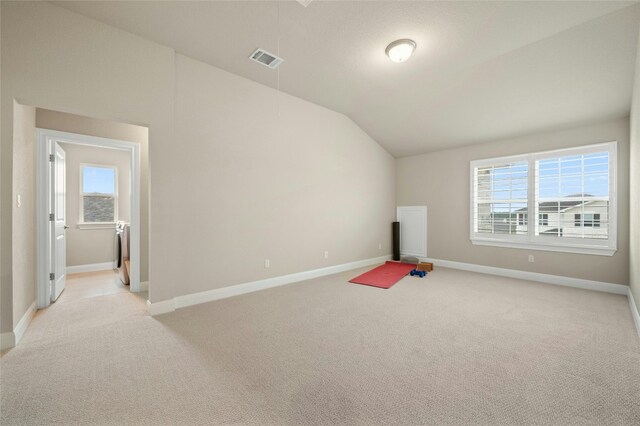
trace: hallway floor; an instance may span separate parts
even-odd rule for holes
[[[65,303],[74,302],[80,299],[114,294],[122,292],[129,292],[129,286],[122,283],[113,270],[104,271],[81,273],[67,275],[66,287],[59,299],[56,303]]]

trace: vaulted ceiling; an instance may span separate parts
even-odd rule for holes
[[[623,116],[629,113],[640,12],[638,2],[597,1],[537,2],[486,2],[314,1],[306,8],[294,1],[172,2],[62,1],[55,4],[170,47],[183,54],[347,115],[394,156],[403,156]],[[414,56],[406,63],[391,63],[383,52],[388,43],[399,38],[411,38],[418,44]],[[247,59],[258,46],[283,57],[285,61],[276,72]]]

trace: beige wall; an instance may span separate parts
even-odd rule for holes
[[[165,200],[163,213],[176,220],[176,226],[163,231],[169,234],[173,245],[182,249],[173,251],[171,261],[158,266],[159,273],[176,283],[174,296],[389,254],[390,248],[390,224],[395,218],[394,159],[345,116],[180,55],[176,55],[175,145],[159,153],[153,170],[171,170],[172,192],[157,195]],[[264,269],[264,259],[270,259],[271,269]],[[324,258],[324,251],[329,251],[329,259]]]
[[[2,91],[0,95],[1,122],[0,145],[1,154],[0,185],[0,242],[2,263],[0,289],[3,308],[12,292],[12,236],[32,232],[29,225],[13,230],[12,194],[13,190],[13,99],[22,104],[149,127],[149,146],[153,145],[158,152],[175,143],[172,133],[174,51],[170,49],[63,9],[46,2],[1,2],[1,6],[1,81]],[[163,259],[171,258],[172,247],[162,230],[171,223],[170,218],[162,215],[162,207],[151,204],[149,210],[157,214],[150,219],[159,232],[150,232],[150,258]],[[153,190],[163,194],[172,190],[170,178],[159,174],[150,188],[150,201],[154,200]],[[13,321],[2,321],[0,332],[10,331],[14,326]],[[158,277],[157,287],[172,287],[174,283],[169,283]],[[26,252],[33,255],[36,245],[31,243]],[[150,164],[154,161],[154,153],[150,152]]]
[[[149,173],[148,150],[148,131],[146,127],[86,117],[39,108],[36,109],[36,127],[119,140],[139,143],[141,156],[140,179],[141,242],[141,281],[147,281],[149,276]],[[84,264],[105,262],[110,259],[93,262],[86,262],[91,258],[98,258],[98,253],[86,253],[83,257],[73,256],[74,261],[67,257],[67,266]],[[75,234],[80,234],[84,240],[91,239],[91,235],[101,233],[97,231],[76,230],[71,231]],[[107,232],[102,231],[101,241],[106,241]],[[105,258],[106,250],[99,257]],[[68,256],[73,254],[67,247]]]
[[[18,322],[36,298],[35,271],[35,259],[33,249],[35,242],[35,191],[35,108],[14,103],[13,131],[14,135],[13,140],[14,144],[13,157],[13,201],[12,205],[13,221],[12,225],[14,230],[12,244],[13,254],[12,260],[13,276],[13,304],[12,315],[14,325]],[[17,198],[19,194],[21,198],[21,207],[17,206]]]
[[[149,256],[150,301],[157,302],[179,295],[268,277],[389,254],[390,226],[395,211],[394,159],[344,116],[287,95],[280,95],[281,115],[276,115],[277,91],[180,56],[177,60],[170,49],[44,2],[2,2],[1,136],[1,205],[2,295],[11,294],[12,180],[13,127],[13,98],[24,104],[107,120],[149,126],[150,201]],[[271,269],[262,267],[265,258],[271,259]],[[2,330],[10,330],[13,324],[2,324]],[[324,250],[330,251],[329,259],[324,259]],[[25,229],[14,229],[16,236]]]
[[[567,130],[540,134],[441,151],[397,160],[397,205],[428,205],[428,256],[432,258],[600,281],[629,285],[629,119],[624,118]],[[563,148],[618,140],[618,251],[611,257],[480,246],[472,245],[469,238],[470,208],[470,189],[469,162],[473,160]],[[534,254],[535,263],[528,263],[528,254]]]
[[[66,266],[72,266],[111,262],[114,258],[114,240],[115,228],[105,229],[81,229],[77,226],[80,221],[80,170],[81,164],[91,164],[113,166],[117,167],[118,193],[118,220],[130,222],[130,178],[131,172],[130,153],[126,151],[61,143],[60,146],[65,150],[66,158],[66,208],[69,228],[66,234]]]
[[[640,42],[639,42],[636,66],[632,105],[631,115],[630,119],[631,123],[630,154],[630,187],[634,189],[630,193],[630,285],[636,305],[640,310]]]

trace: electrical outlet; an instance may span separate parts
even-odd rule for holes
[[[528,255],[528,262],[529,262],[533,263],[534,261],[534,255]]]
[[[326,251],[324,253],[324,258],[327,259],[328,259],[329,255],[329,253],[330,252]]]
[[[20,208],[22,204],[21,199],[21,195],[19,194],[17,194],[17,207]]]
[[[381,250],[382,248],[382,243],[379,243],[378,245],[378,249]]]
[[[264,267],[266,268],[270,268],[270,261],[269,259],[265,259],[264,263]]]

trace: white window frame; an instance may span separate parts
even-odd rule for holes
[[[612,256],[617,250],[617,141],[608,142],[550,151],[470,161],[470,239],[473,245],[491,246],[561,252]],[[609,239],[578,239],[562,237],[536,236],[535,232],[539,217],[538,206],[536,200],[537,161],[552,158],[575,155],[587,154],[607,151],[609,155]],[[476,233],[475,224],[477,189],[475,185],[475,169],[492,165],[512,163],[526,161],[528,165],[528,190],[527,197],[528,217],[537,218],[535,222],[528,220],[527,235],[492,234]]]
[[[81,229],[93,229],[101,227],[107,227],[109,228],[114,227],[118,219],[118,199],[119,194],[118,185],[118,169],[116,165],[111,165],[88,163],[80,163],[79,194],[79,214],[78,227]],[[84,193],[84,174],[83,172],[85,167],[104,168],[114,170],[114,193],[113,197],[114,201],[114,221],[110,222],[84,222],[84,196],[92,194]]]

